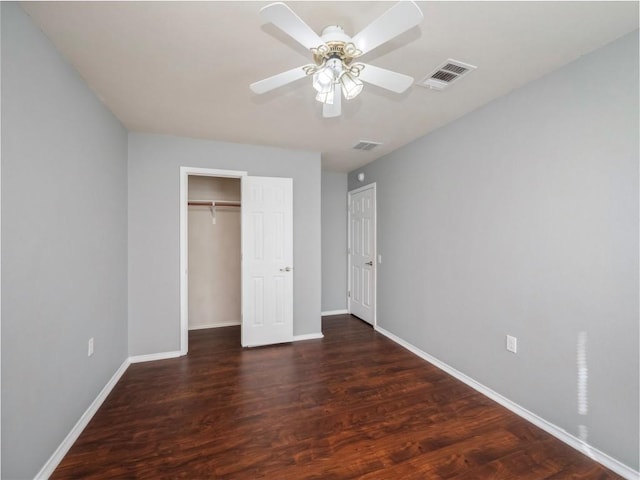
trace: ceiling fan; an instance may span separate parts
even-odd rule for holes
[[[413,84],[413,77],[356,61],[361,56],[419,24],[423,18],[422,10],[412,1],[401,1],[392,7],[353,37],[348,36],[342,27],[336,25],[326,26],[320,36],[315,32],[285,4],[281,2],[270,4],[261,9],[260,13],[265,20],[272,23],[309,50],[313,57],[313,63],[295,68],[251,84],[250,89],[258,95],[296,81],[307,76],[312,76],[312,84],[316,92],[316,99],[323,104],[323,116],[327,118],[340,116],[342,95],[347,100],[354,98],[362,91],[364,82],[401,94]]]

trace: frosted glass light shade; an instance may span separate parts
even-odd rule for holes
[[[340,77],[339,81],[341,85],[343,94],[346,99],[349,100],[356,97],[363,89],[363,83],[359,79],[348,72],[344,72]]]
[[[335,89],[331,88],[332,89],[325,93],[318,92],[315,98],[318,101],[325,104],[330,104],[332,105],[334,101],[334,90]]]
[[[333,86],[335,79],[333,70],[329,67],[325,67],[314,74],[312,83],[314,88],[318,93],[325,94],[333,90]]]

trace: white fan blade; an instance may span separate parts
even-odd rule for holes
[[[253,83],[250,85],[250,89],[257,94],[262,94],[277,88],[296,81],[307,76],[303,67],[298,67]]]
[[[340,84],[336,83],[334,87],[334,91],[333,104],[323,104],[323,117],[328,118],[339,117],[341,114],[341,104],[342,92]]]
[[[408,89],[413,84],[414,80],[413,77],[367,64],[363,64],[364,68],[360,72],[358,78],[364,82],[398,93],[402,93]]]
[[[401,1],[395,5],[353,37],[352,41],[364,54],[384,43],[407,31],[420,23],[423,19],[423,15],[419,7],[412,1]]]
[[[285,4],[281,2],[277,2],[264,7],[259,11],[264,19],[272,23],[308,49],[317,48],[324,43],[320,36],[316,33]]]

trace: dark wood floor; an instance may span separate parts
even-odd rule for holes
[[[51,478],[74,478],[303,479],[543,479],[608,479],[621,478],[380,335],[356,318],[345,315],[323,319],[324,339],[271,347],[241,350],[239,326],[190,332],[190,351],[187,357],[131,365]]]

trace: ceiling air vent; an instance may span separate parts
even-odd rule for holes
[[[439,66],[434,72],[418,83],[420,85],[429,88],[439,90],[443,90],[478,67],[468,64],[453,59],[449,59]]]
[[[381,145],[381,144],[382,143],[369,141],[362,140],[358,143],[352,147],[354,148],[352,149],[367,151],[371,150]]]

